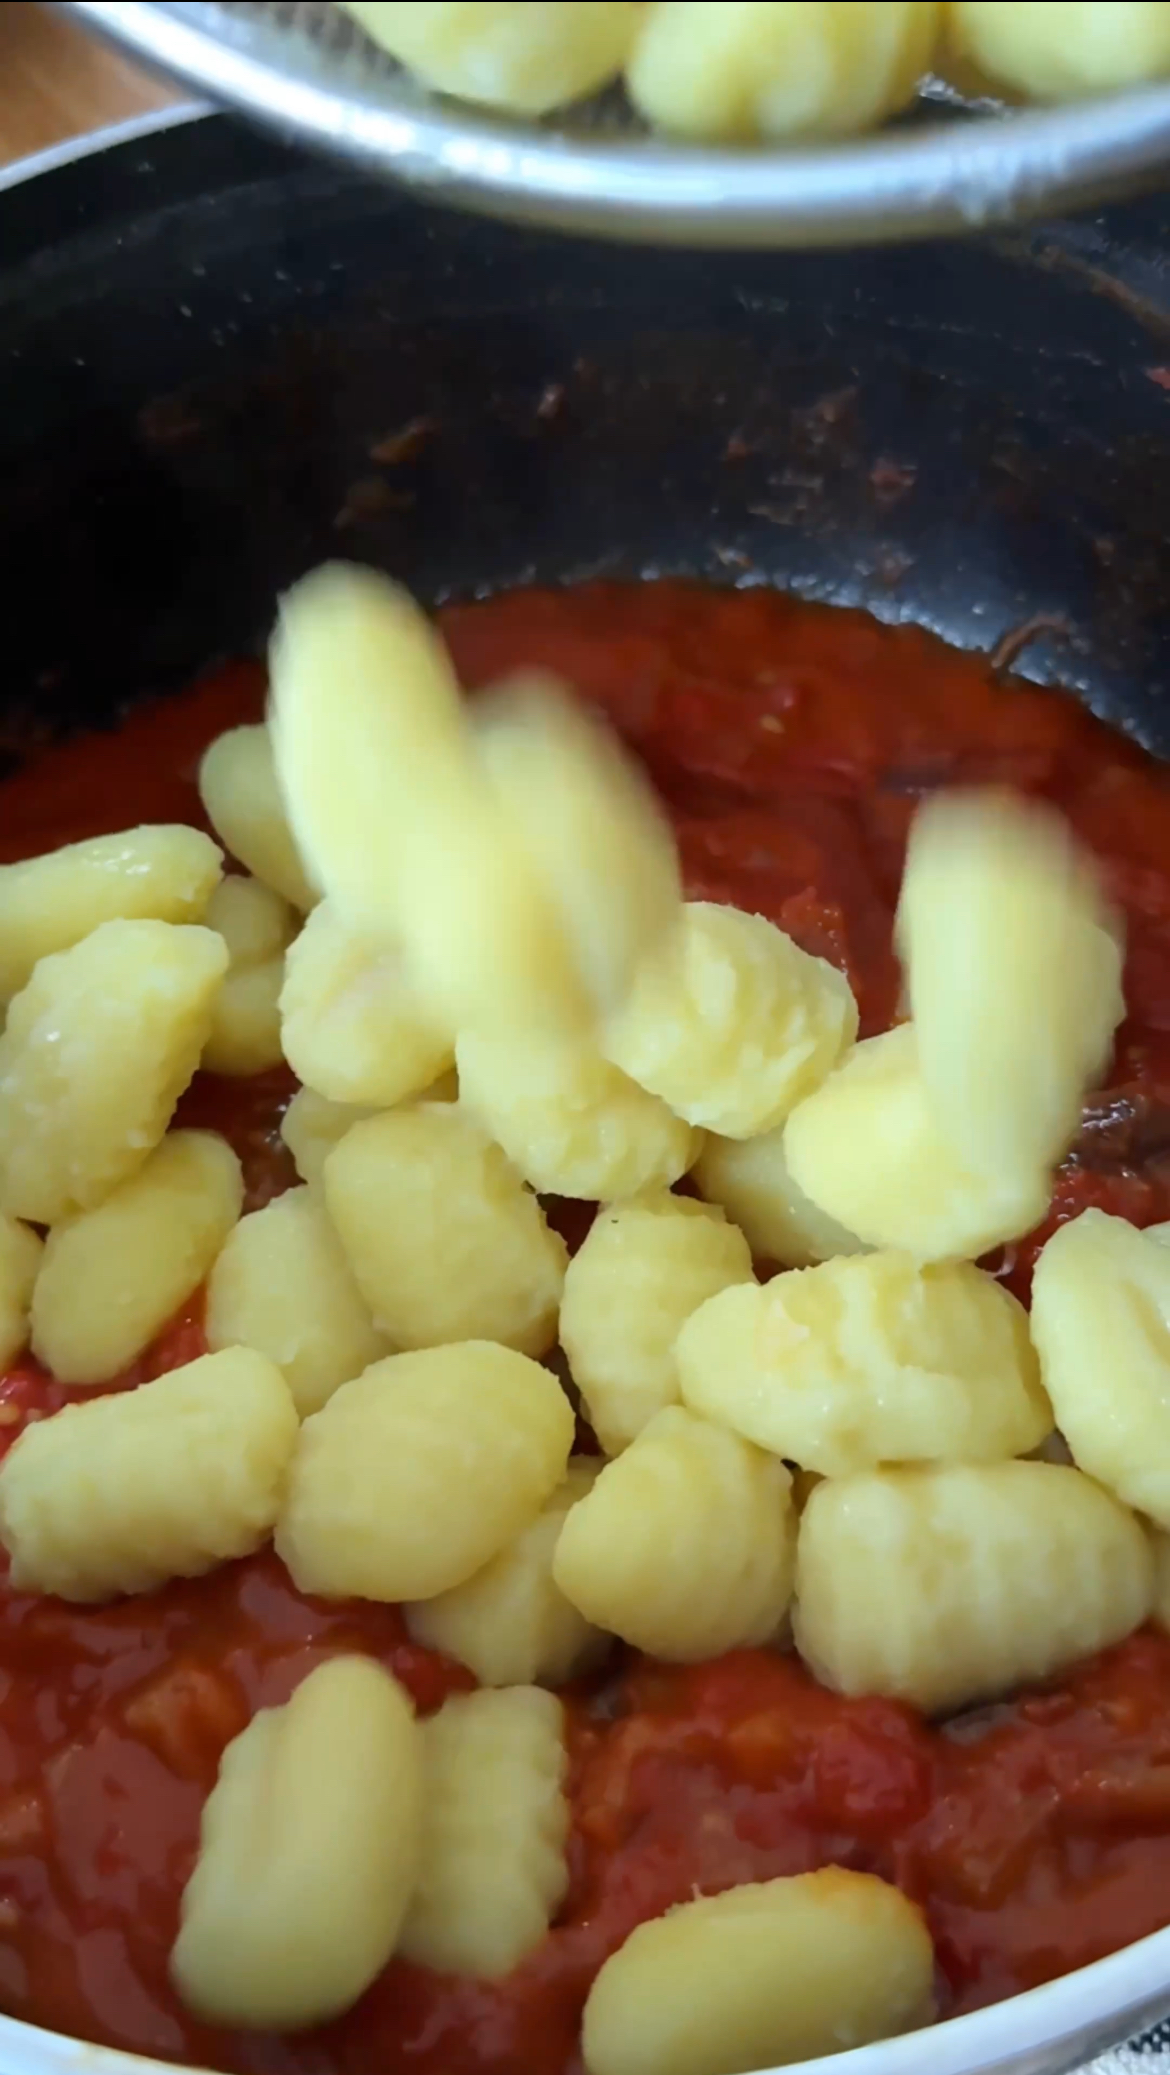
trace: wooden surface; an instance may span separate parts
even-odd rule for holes
[[[24,0],[5,0],[0,6],[0,164],[39,150],[55,142],[166,104],[180,96],[98,43],[71,22]]]

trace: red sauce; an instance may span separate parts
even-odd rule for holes
[[[697,1668],[671,1670],[628,1655],[569,1698],[572,1809],[571,1889],[541,1949],[502,1984],[460,1983],[396,1961],[344,2020],[291,2040],[218,2033],[192,2022],[169,1989],[166,1963],[205,1798],[225,1742],[332,1650],[362,1648],[392,1667],[427,1711],[470,1676],[410,1642],[396,1608],[307,1601],[270,1553],[96,1612],[0,1593],[0,2008],[114,2046],[263,2075],[576,2075],[579,2010],[597,1967],[638,1922],[695,1893],[838,1862],[892,1878],[924,1906],[936,1941],[942,2010],[964,2010],[1054,1977],[1170,1921],[1170,1639],[1145,1632],[1041,1691],[940,1728],[887,1701],[845,1701],[821,1691],[795,1660],[749,1650]],[[983,661],[950,653],[927,635],[758,593],[720,594],[668,584],[521,593],[444,612],[444,630],[469,688],[525,663],[556,668],[612,715],[645,760],[676,818],[690,892],[762,911],[849,973],[868,1033],[890,1023],[899,991],[890,933],[907,827],[922,793],[957,780],[1007,782],[1056,801],[1099,854],[1129,923],[1128,1012],[1111,1074],[1058,1178],[1047,1226],[1094,1202],[1143,1224],[1170,1216],[1170,773],[1059,694],[997,683]],[[223,728],[261,713],[262,673],[247,664],[223,672],[182,699],[137,712],[118,733],[51,751],[0,789],[0,859],[143,820],[201,819],[193,778],[202,746]],[[253,1205],[293,1178],[277,1129],[294,1082],[284,1073],[241,1084],[199,1076],[181,1103],[181,1121],[223,1129],[242,1155]],[[0,1380],[0,1448],[70,1395],[29,1361]],[[130,1388],[203,1349],[198,1300],[114,1388]],[[998,1265],[1025,1296],[1036,1236]]]

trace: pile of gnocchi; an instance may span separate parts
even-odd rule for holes
[[[682,1664],[751,1644],[796,1649],[825,1686],[947,1713],[1048,1675],[1170,1610],[1170,1237],[1091,1210],[1057,1230],[1038,1259],[1031,1317],[976,1258],[1034,1228],[1123,1013],[1121,935],[1089,859],[1051,811],[999,791],[936,795],[916,817],[898,912],[906,1020],[864,1041],[844,977],[761,917],[683,898],[673,835],[645,780],[614,737],[552,680],[521,676],[464,702],[439,636],[408,594],[370,572],[337,565],[306,577],[283,602],[272,648],[270,722],[229,731],[205,754],[200,792],[221,845],[192,827],[142,827],[0,870],[0,1360],[31,1351],[74,1396],[61,1412],[26,1427],[0,1466],[0,1531],[14,1589],[91,1605],[203,1573],[269,1540],[304,1594],[402,1604],[413,1638],[463,1664],[479,1683],[422,1722],[389,1670],[359,1655],[325,1662],[229,1743],[207,1805],[171,1969],[186,2005],[211,2022],[290,2031],[348,2009],[396,1953],[459,1976],[499,1979],[539,1945],[567,1889],[568,1812],[561,1686],[600,1664],[615,1641]],[[930,2021],[934,1954],[920,1910],[878,1877],[834,1867],[699,1898],[637,1929],[600,1969],[583,2012],[587,2075],[714,2075],[812,2057]],[[172,1127],[176,1102],[197,1068],[248,1076],[288,1060],[302,1084],[282,1124],[300,1184],[244,1216],[240,1161],[216,1133]],[[203,1284],[208,1353],[136,1388],[104,1393]],[[572,1259],[541,1198],[601,1204]]]
[[[1045,101],[1064,101],[1141,84],[1170,74],[1170,6],[1163,0],[1133,0],[1122,9],[1108,0],[828,0],[468,0],[344,0],[345,7],[371,37],[432,90],[517,115],[542,117],[622,79],[633,107],[660,132],[697,143],[844,137],[862,133],[903,110],[931,71],[949,73],[965,87]]]

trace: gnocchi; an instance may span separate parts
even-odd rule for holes
[[[986,790],[942,793],[920,807],[911,831],[897,924],[915,1032],[918,1067],[934,1124],[967,1169],[1016,1182],[1023,1191],[1063,1156],[1079,1122],[1083,1092],[1108,1061],[1114,1029],[1123,1015],[1121,938],[1104,905],[1094,865],[1056,815],[1039,804]]]
[[[275,1543],[300,1590],[326,1597],[356,1596],[388,1601],[426,1599],[463,1584],[510,1543],[537,1515],[564,1476],[574,1433],[573,1411],[554,1376],[521,1354],[486,1342],[471,1342],[385,1358],[339,1389],[302,1428]]]
[[[0,1212],[0,1372],[9,1366],[23,1350],[28,1340],[31,1300],[42,1257],[42,1240],[30,1227]]]
[[[568,1511],[556,1548],[552,1576],[563,1594],[590,1621],[653,1656],[688,1663],[776,1636],[792,1592],[795,1531],[788,1471],[780,1461],[677,1405],[658,1412],[626,1451],[603,1469],[591,1491]]]
[[[450,1034],[423,1008],[409,982],[401,952],[384,943],[357,935],[344,926],[328,899],[315,910],[288,956],[281,1005],[283,1048],[288,1061],[305,1085],[333,1102],[381,1109],[422,1093],[453,1064],[454,1052]]]
[[[152,1590],[172,1577],[192,1577],[259,1547],[274,1527],[299,1430],[291,1396],[276,1365],[250,1350],[235,1348],[201,1358],[130,1391],[67,1406],[51,1418],[25,1428],[0,1466],[0,1540],[10,1554],[12,1586],[84,1603]]]
[[[1122,1219],[1091,1208],[1053,1233],[1039,1256],[1033,1278],[1032,1333],[1058,1424],[1078,1466],[1164,1528],[1170,1528],[1170,1249]]]
[[[916,1034],[908,1024],[858,1044],[841,1065],[788,1119],[783,1141],[786,1166],[795,1185],[816,1207],[872,1247],[902,1249],[926,1260],[973,1257],[1030,1230],[1043,1218],[1049,1199],[1048,1169],[998,1174],[965,1165],[935,1124],[918,1063]]]
[[[78,842],[30,859],[0,867],[0,1007],[26,986],[37,963],[45,956],[71,948],[104,922],[121,919],[152,919],[173,923],[200,923],[220,879],[221,853],[211,839],[194,828],[178,824],[140,827]]]
[[[951,42],[957,55],[976,64],[986,75],[1034,99],[1060,101],[1141,84],[1170,74],[1170,9],[1165,0],[1128,0],[1120,7],[1107,0],[1073,0],[1058,10],[1034,0],[951,0],[947,13]]]
[[[409,1697],[389,1672],[365,1656],[337,1656],[308,1673],[283,1707],[262,1709],[224,1751],[216,1784],[204,1808],[199,1856],[183,1893],[181,1927],[171,1958],[171,1974],[185,2003],[210,2023],[291,2030],[323,2021],[349,2008],[386,1964],[395,1949],[421,1860],[423,1741]]]
[[[587,95],[617,75],[637,32],[640,8],[624,0],[547,0],[537,9],[516,0],[493,0],[490,5],[461,4],[461,0],[410,0],[344,0],[348,11],[373,38],[435,90],[492,107],[539,115]]]
[[[866,1252],[865,1244],[805,1196],[793,1180],[785,1157],[783,1126],[745,1141],[707,1135],[693,1170],[694,1180],[705,1200],[719,1205],[742,1231],[755,1256],[792,1268],[810,1267],[839,1256]]]
[[[470,1339],[494,1340],[533,1356],[544,1353],[553,1343],[567,1257],[564,1241],[548,1225],[540,1206],[498,1146],[458,1106],[429,1102],[390,1111],[352,1127],[324,1162],[323,1183],[328,1210],[377,1328],[402,1350]]]
[[[275,891],[300,912],[307,913],[319,897],[308,876],[291,831],[277,777],[269,729],[262,724],[237,727],[219,736],[204,753],[199,772],[199,788],[206,814],[230,854],[258,880]]]
[[[939,10],[932,0],[875,0],[865,6],[833,0],[662,0],[648,12],[626,74],[634,105],[663,130],[693,140],[832,138],[867,129],[906,106],[930,63]]]
[[[704,901],[685,905],[683,924],[639,968],[628,1001],[606,1026],[605,1051],[617,1066],[691,1123],[732,1138],[750,1138],[773,1127],[826,1076],[856,1035],[858,1010],[846,979],[825,961],[808,955],[766,918]]]
[[[325,1159],[353,1125],[378,1113],[369,1106],[336,1103],[306,1087],[300,1087],[288,1105],[280,1124],[281,1137],[292,1155],[297,1174],[304,1183],[322,1185]]]
[[[262,1073],[280,1064],[282,1057],[279,1002],[284,973],[284,951],[295,932],[297,920],[288,902],[258,880],[235,875],[222,880],[208,907],[206,922],[223,936],[229,952],[229,969],[214,1005],[211,1030],[201,1063],[210,1072],[238,1076]]]
[[[888,1695],[930,1712],[952,1711],[1046,1676],[1121,1639],[1146,1620],[1153,1600],[1153,1558],[1147,1537],[1132,1513],[1081,1471],[1038,1461],[880,1470],[818,1484],[800,1517],[794,1621],[797,1647],[816,1677],[839,1693]]]
[[[162,1138],[176,1101],[198,1065],[229,956],[222,937],[207,928],[145,919],[107,921],[73,947],[40,960],[27,986],[13,999],[0,1045],[0,1210],[44,1225],[92,1208],[139,1168]]]
[[[468,1666],[483,1686],[560,1685],[590,1667],[604,1655],[609,1641],[568,1602],[553,1580],[552,1565],[557,1540],[569,1508],[590,1491],[601,1466],[594,1458],[570,1461],[565,1477],[540,1512],[511,1543],[462,1585],[406,1607],[407,1626],[415,1640]]]
[[[353,1279],[344,1252],[316,1193],[303,1186],[288,1191],[235,1225],[212,1268],[207,1290],[206,1335],[211,1350],[237,1345],[257,1349],[281,1368],[301,1418],[319,1410],[335,1390],[388,1352]]]
[[[967,1263],[920,1265],[904,1253],[876,1252],[780,1274],[763,1287],[740,1284],[710,1298],[682,1326],[675,1353],[683,1400],[695,1412],[728,1426],[757,1444],[822,1475],[842,1477],[880,1463],[931,1459],[993,1461],[1038,1447],[1054,1425],[1021,1304],[991,1277]]]
[[[585,2005],[582,2050],[587,2075],[737,2075],[740,2070],[781,2066],[856,2047],[927,2024],[934,2015],[934,1949],[922,1912],[899,1889],[873,1875],[830,1865],[818,1871],[734,1887],[716,1896],[701,1896],[637,1927],[599,1971]]]
[[[540,1943],[569,1883],[566,1856],[569,1824],[562,1705],[552,1694],[530,1685],[452,1696],[423,1727],[425,1804],[420,1875],[403,1928],[400,1949],[406,1958],[448,1974],[495,1979],[507,1974]]]
[[[456,1054],[461,1100],[509,1156],[527,1183],[544,1192],[589,1200],[624,1198],[655,1185],[669,1186],[689,1168],[700,1144],[699,1134],[611,1064],[590,1043],[465,1034],[458,1039]]]
[[[61,1383],[96,1386],[113,1378],[141,1354],[203,1280],[240,1215],[244,1188],[239,1159],[224,1139],[207,1131],[177,1131],[167,1134],[145,1163],[95,1208],[58,1224],[49,1234],[32,1299],[32,1350]]]
[[[607,1455],[614,1456],[635,1439],[656,1412],[680,1399],[675,1345],[681,1326],[706,1300],[730,1285],[752,1281],[751,1255],[745,1237],[713,1207],[660,1190],[599,1211],[586,1238],[567,1268],[560,1315],[560,1340],[595,1433]]]

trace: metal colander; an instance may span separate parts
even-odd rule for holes
[[[74,0],[69,10],[155,67],[309,145],[352,157],[432,196],[491,214],[614,238],[711,246],[791,247],[901,238],[1014,220],[1151,186],[1170,159],[1170,84],[1060,108],[1010,111],[987,103],[966,105],[939,83],[928,85],[911,116],[875,136],[833,145],[743,148],[686,146],[648,135],[618,89],[544,124],[509,120],[423,91],[334,5],[242,0],[242,4],[129,4],[129,0]]]

